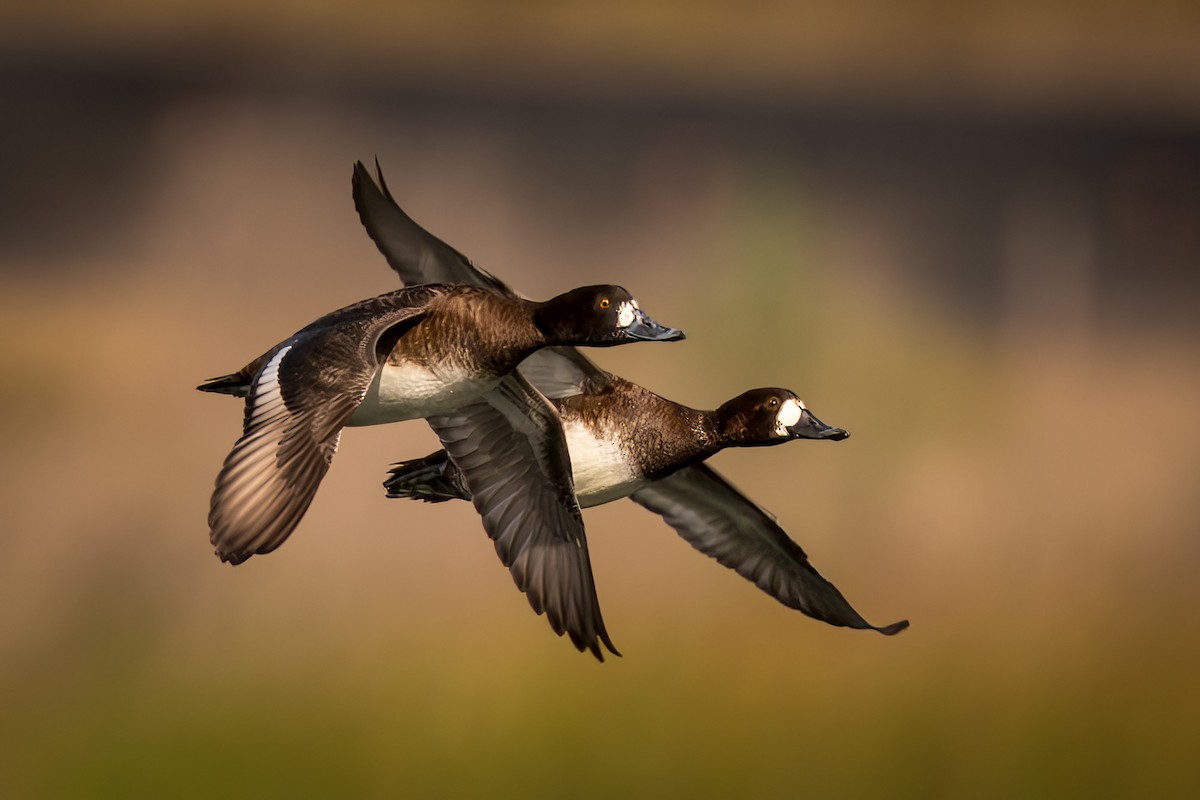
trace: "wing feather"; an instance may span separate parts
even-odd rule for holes
[[[246,399],[243,433],[225,460],[216,480],[209,513],[210,539],[220,559],[237,565],[254,555],[273,551],[287,539],[310,505],[336,451],[342,427],[361,402],[377,367],[376,343],[383,334],[423,318],[423,294],[378,298],[333,313],[309,326],[279,347],[253,378]]]
[[[571,480],[570,462],[558,417],[552,406],[523,379],[513,373],[480,400],[453,413],[430,418],[429,422],[460,471],[496,551],[536,613],[545,615],[556,635],[567,635],[577,649],[589,651],[602,662],[601,643],[611,652],[619,655],[606,630],[597,598],[582,520]]]
[[[708,466],[700,464],[684,468],[637,491],[631,497],[637,503],[658,514],[695,548],[746,578],[780,602],[813,618],[837,626],[874,630],[891,636],[908,627],[907,619],[881,628],[871,625],[848,602],[837,588],[817,572],[801,547],[788,536],[771,513],[756,505]]]
[[[434,283],[469,284],[484,286],[511,296],[517,296],[505,284],[470,262],[468,258],[420,226],[397,205],[387,188],[377,162],[378,186],[361,162],[356,162],[352,179],[352,194],[361,222],[389,264],[406,285]]]

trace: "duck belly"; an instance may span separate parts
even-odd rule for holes
[[[579,422],[565,422],[563,428],[571,461],[575,492],[581,507],[589,507],[599,505],[627,496],[645,484],[645,480],[633,469],[626,454],[622,449],[619,438],[603,432],[598,433]]]
[[[497,378],[474,375],[465,369],[454,367],[433,368],[415,363],[405,362],[400,364],[384,364],[376,373],[360,405],[348,422],[348,426],[366,426],[427,417],[452,411],[472,401],[495,386]]]

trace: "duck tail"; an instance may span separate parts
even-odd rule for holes
[[[195,388],[200,391],[227,394],[239,397],[247,397],[250,387],[250,379],[242,371],[209,379]]]
[[[271,349],[234,373],[208,379],[203,383],[195,388],[200,391],[227,394],[239,397],[248,397],[254,379],[263,366],[276,354],[283,345],[279,344]]]
[[[443,449],[423,458],[392,464],[388,477],[383,483],[389,498],[403,498],[435,503],[458,499],[469,500],[471,496],[463,484],[461,474]]]

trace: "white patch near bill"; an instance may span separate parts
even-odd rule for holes
[[[628,327],[633,323],[635,316],[636,304],[626,301],[619,305],[618,309],[617,326],[623,329]]]
[[[800,419],[805,408],[803,403],[796,399],[787,399],[783,404],[776,418],[775,433],[781,437],[787,434],[786,428],[796,424]]]

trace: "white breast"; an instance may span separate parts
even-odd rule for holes
[[[378,370],[362,402],[347,424],[351,426],[372,425],[425,417],[450,411],[471,401],[494,386],[497,379],[480,377],[460,368],[444,367],[434,370],[421,365],[406,362],[398,365],[386,364]]]
[[[588,507],[602,504],[628,495],[644,484],[631,468],[615,438],[604,436],[598,437],[587,427],[577,422],[567,422],[563,427],[571,460],[576,494],[581,506]]]

